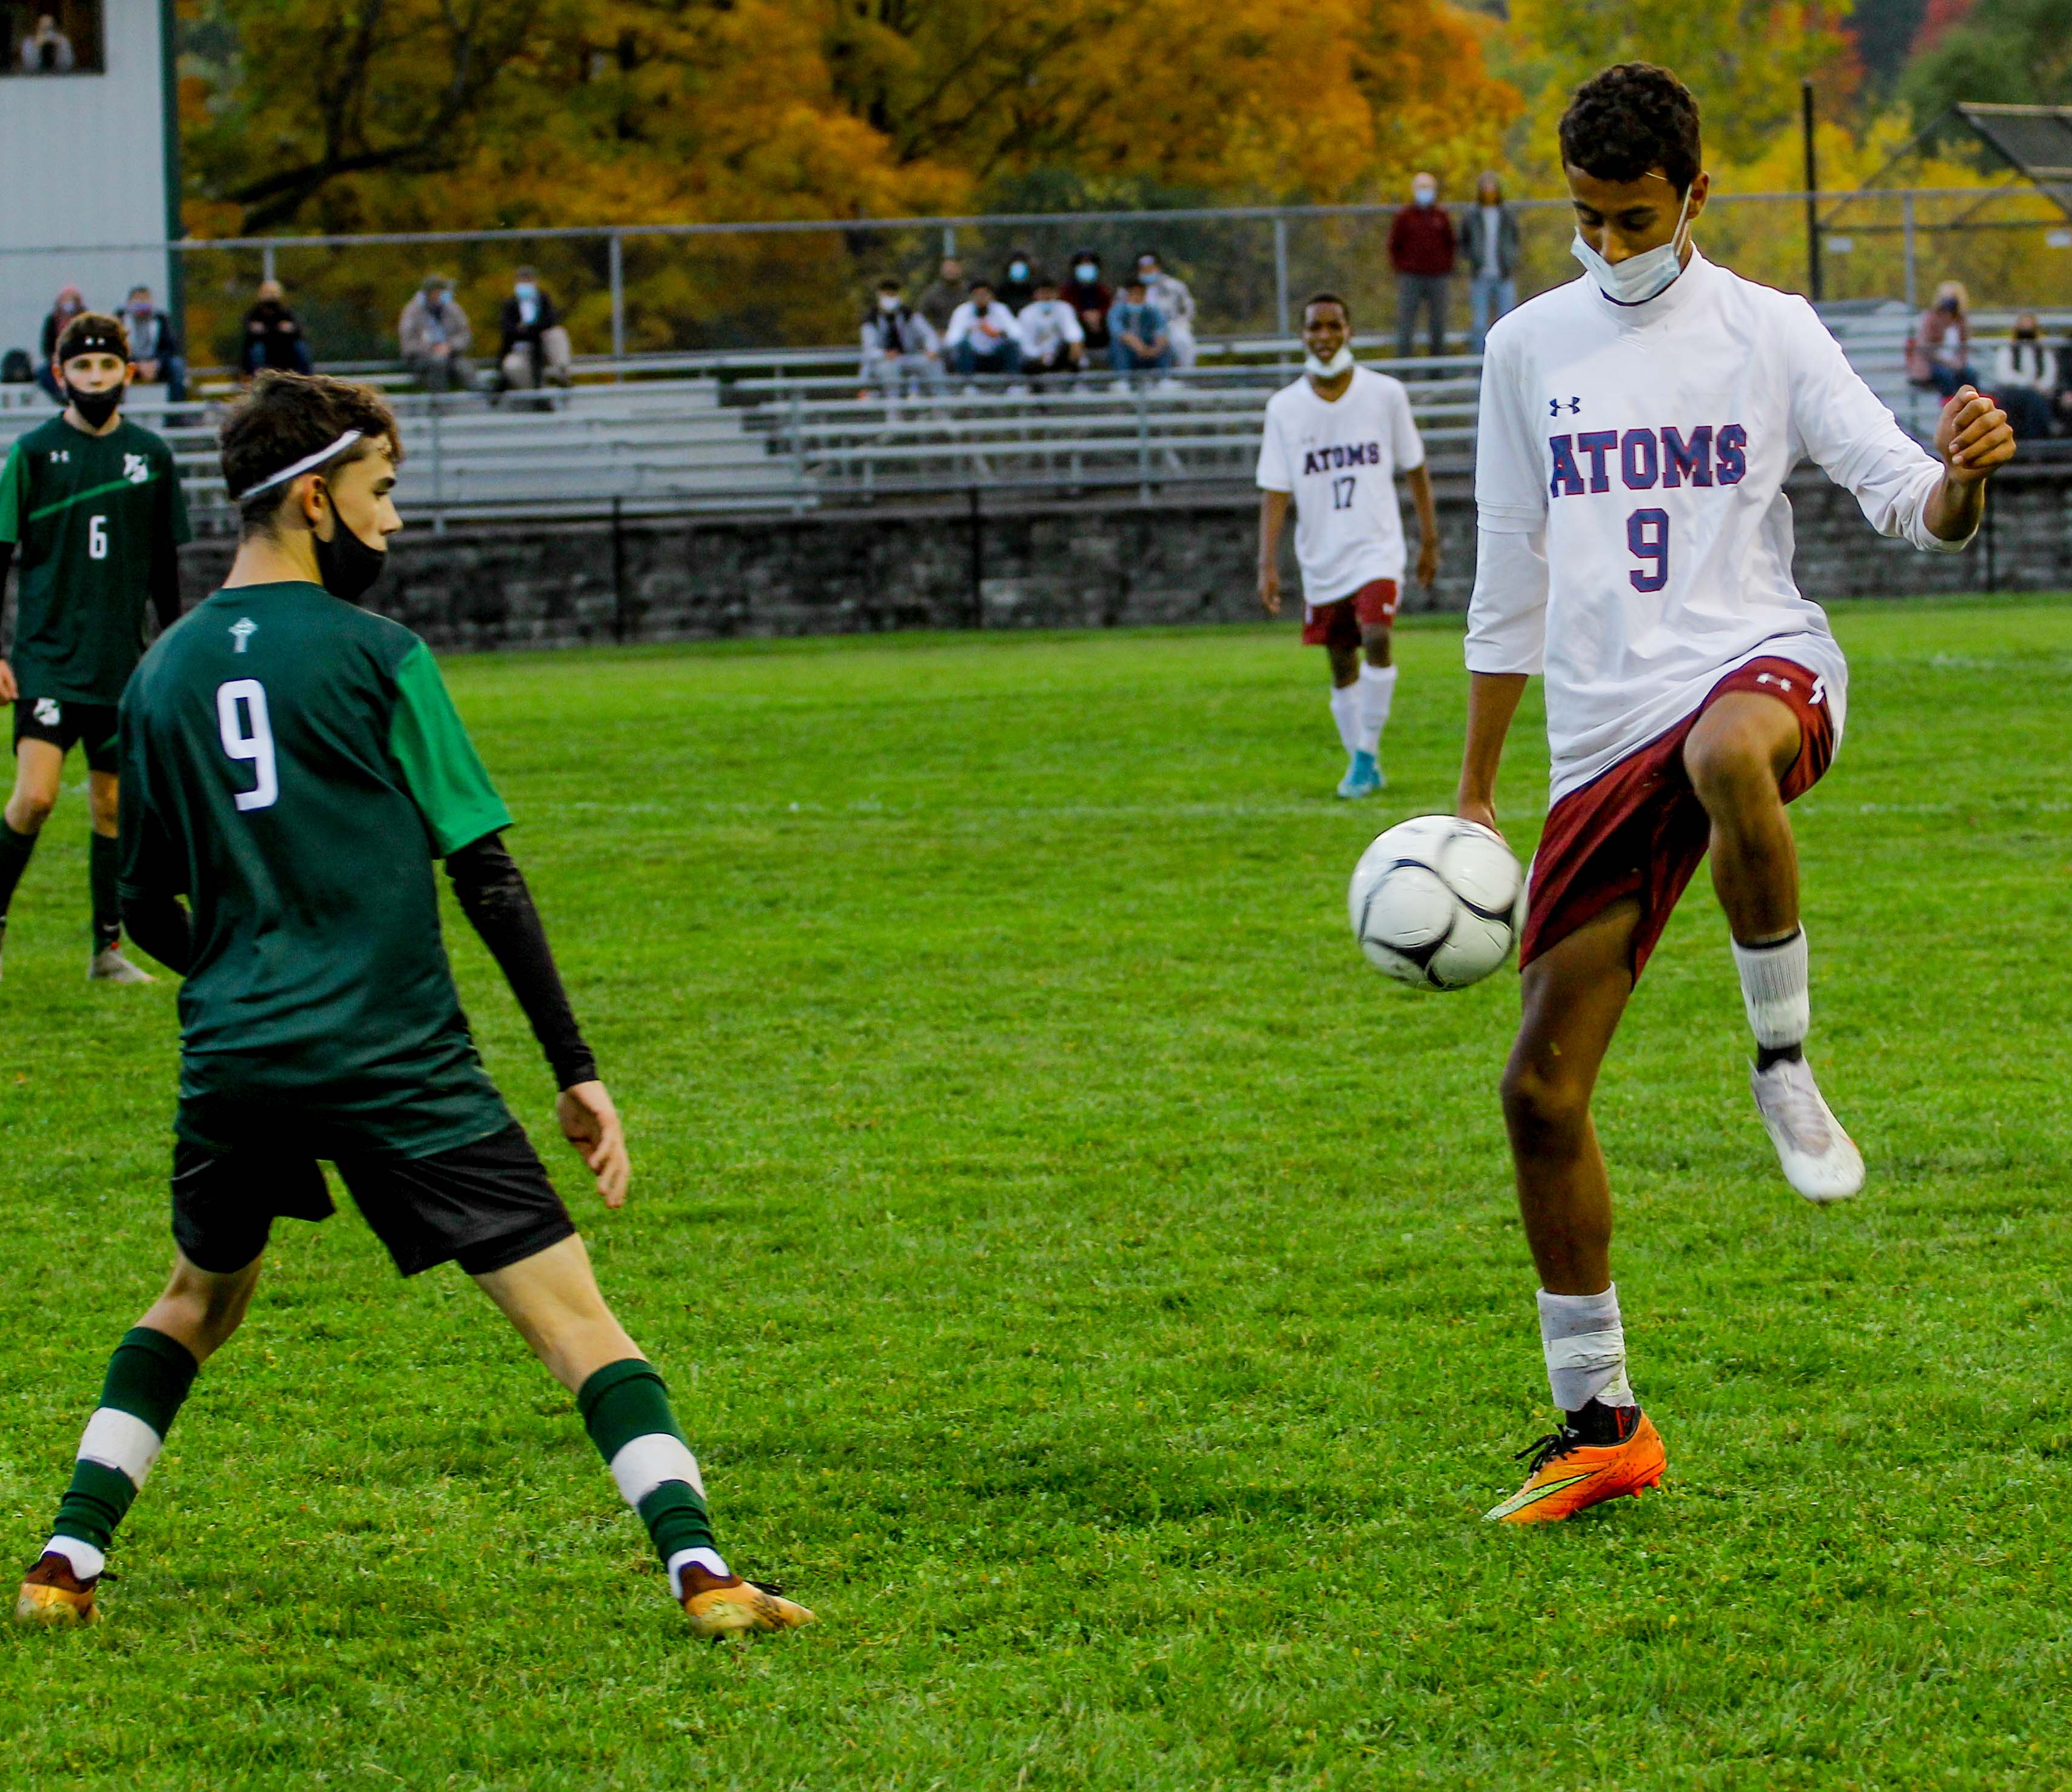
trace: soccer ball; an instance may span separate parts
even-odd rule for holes
[[[1383,832],[1365,851],[1354,871],[1348,894],[1352,929],[1370,963],[1399,980],[1426,988],[1454,990],[1474,984],[1493,972],[1508,956],[1524,919],[1526,879],[1519,861],[1498,835],[1480,824],[1449,816],[1416,817]]]

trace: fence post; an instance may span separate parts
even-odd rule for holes
[[[269,240],[262,247],[262,278],[267,281],[273,281],[276,277],[275,247]]]
[[[1150,454],[1148,384],[1140,374],[1137,388],[1140,483],[1140,503],[1149,505],[1151,499],[1149,477]]]
[[[1276,214],[1273,220],[1274,258],[1278,333],[1284,337],[1289,334],[1290,326],[1288,240],[1287,221],[1285,215]]]
[[[1910,189],[1903,195],[1903,224],[1905,301],[1910,312],[1918,310],[1916,224],[1915,197]]]
[[[446,521],[441,418],[442,409],[438,394],[432,393],[427,399],[430,425],[434,533],[442,535],[446,530]]]
[[[615,642],[623,643],[628,633],[628,608],[624,575],[623,528],[623,495],[614,495],[611,503],[611,562],[614,604],[613,632]]]
[[[803,423],[803,394],[800,388],[794,387],[791,397],[790,414],[793,452],[793,467],[795,486],[793,505],[795,515],[803,514],[805,507],[807,461]]]
[[[968,487],[969,539],[968,577],[972,628],[982,631],[985,626],[983,592],[984,573],[984,528],[980,489],[975,482]]]
[[[625,318],[623,235],[614,230],[608,238],[608,254],[611,323],[611,349],[615,363],[623,361],[625,353]],[[623,370],[615,366],[615,378],[623,378]]]
[[[956,230],[954,225],[947,224],[943,228],[942,238],[942,253],[944,259],[954,258],[957,253]]]

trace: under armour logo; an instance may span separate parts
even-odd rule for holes
[[[1782,692],[1789,693],[1794,688],[1791,679],[1766,672],[1758,675],[1755,683],[1758,684],[1775,684]]]
[[[245,653],[250,637],[257,631],[257,626],[249,616],[241,618],[230,627],[228,631],[235,640],[234,651],[240,654]]]
[[[1549,397],[1549,417],[1560,416],[1564,409],[1564,401],[1556,397]],[[1581,404],[1580,397],[1572,397],[1564,403],[1569,414],[1580,413]]]

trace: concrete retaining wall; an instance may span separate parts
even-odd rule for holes
[[[457,528],[442,535],[420,524],[398,539],[377,602],[440,647],[471,649],[932,628],[1116,626],[1239,620],[1255,617],[1256,497],[1239,489],[1211,496],[972,512],[968,507],[809,516]],[[1935,591],[2072,588],[2072,467],[2013,470],[1996,483],[1992,531],[1962,556],[1926,555],[1873,535],[1852,498],[1813,474],[1794,483],[1799,578],[1814,597],[1911,595]],[[1434,593],[1409,590],[1408,608],[1464,609],[1473,580],[1473,503],[1465,481],[1441,484],[1444,567]],[[188,550],[184,567],[191,602],[214,587],[228,562],[228,545],[205,542]]]

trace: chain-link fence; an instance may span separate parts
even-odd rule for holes
[[[1394,206],[1120,212],[744,225],[701,225],[182,242],[171,247],[182,261],[192,363],[233,364],[245,311],[265,274],[282,279],[320,363],[360,363],[393,357],[399,311],[428,271],[448,275],[473,323],[479,351],[493,349],[498,313],[519,265],[531,265],[562,311],[578,354],[617,356],[718,350],[763,351],[852,343],[873,283],[890,273],[916,296],[953,253],[964,273],[1000,277],[1017,250],[1043,273],[1063,279],[1080,252],[1092,252],[1112,283],[1149,248],[1193,290],[1201,337],[1286,335],[1306,294],[1325,287],[1346,295],[1363,331],[1387,331],[1396,313],[1387,243]],[[1753,278],[1802,292],[1815,290],[1810,245],[1818,237],[1820,297],[1924,304],[1942,279],[1962,279],[1980,309],[2062,306],[2072,293],[2072,220],[2035,187],[2017,186],[1840,193],[1715,196],[1696,232],[1707,253]],[[1529,200],[1515,205],[1521,230],[1521,297],[1573,277],[1571,213],[1564,200]],[[1454,282],[1450,323],[1457,331],[1467,323],[1466,282]]]

